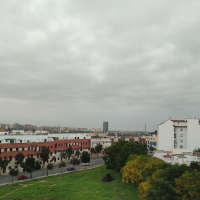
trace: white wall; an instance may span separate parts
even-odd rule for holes
[[[83,138],[87,139],[91,139],[91,136],[88,136],[84,133],[51,133],[47,135],[49,136],[47,137],[58,137],[60,139],[76,139],[74,138],[79,139],[77,138],[81,139],[85,139]]]
[[[100,145],[101,143],[103,148],[107,148],[111,146],[111,138],[91,138],[91,148],[95,148],[96,145],[100,143]]]
[[[199,120],[197,119],[188,119],[187,122],[188,120],[187,135],[187,142],[186,144],[187,148],[194,149],[196,148],[194,147],[200,147],[200,129]]]
[[[174,129],[173,122],[170,120],[168,120],[162,124],[158,125],[158,150],[162,150],[172,148],[174,148]]]

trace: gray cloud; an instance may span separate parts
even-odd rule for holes
[[[56,125],[84,127],[101,127],[104,120],[109,120],[111,128],[138,130],[144,129],[145,122],[150,131],[156,129],[156,125],[170,117],[183,119],[188,116],[199,117],[199,101],[200,43],[200,16],[199,12],[200,4],[197,0],[192,2],[186,1],[176,2],[169,0],[151,2],[147,1],[93,1],[89,0],[83,1],[44,1],[40,0],[28,1],[21,0],[17,1],[10,0],[0,2],[0,110],[1,116],[0,121],[6,123],[27,123],[47,125]]]

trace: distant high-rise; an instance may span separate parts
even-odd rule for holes
[[[103,122],[103,132],[106,133],[108,132],[108,122]]]

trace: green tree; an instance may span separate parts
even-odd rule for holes
[[[80,163],[80,159],[76,158],[73,157],[70,162],[74,167],[75,170],[75,165],[79,165]]]
[[[76,150],[75,154],[79,159],[79,157],[81,153],[79,150]]]
[[[17,167],[18,169],[18,165],[19,166],[22,161],[23,163],[23,161],[25,157],[23,154],[24,153],[19,152],[16,156],[15,159],[16,157],[16,161]]]
[[[53,164],[51,163],[50,162],[47,166],[47,177],[48,175],[48,170],[52,170],[53,168]]]
[[[43,168],[44,166],[46,161],[49,161],[47,160],[51,157],[49,157],[50,151],[49,147],[42,146],[42,151],[40,156],[43,162]]]
[[[13,182],[13,178],[14,176],[18,176],[19,172],[18,169],[14,170],[16,169],[11,168],[9,172],[9,175],[12,176],[12,184]]]
[[[6,168],[10,162],[11,161],[4,158],[3,160],[0,156],[0,176],[1,174],[2,169]]]
[[[97,153],[97,157],[98,155],[98,153],[101,152],[102,148],[103,150],[102,144],[99,143],[99,145],[98,143],[96,147],[95,145],[95,149]]]
[[[108,157],[109,156],[106,155],[102,156],[102,158],[106,164],[106,161]]]
[[[95,152],[95,148],[91,148],[90,152],[91,154],[91,158],[92,156],[92,154],[96,153]]]
[[[176,179],[175,180],[176,186],[176,190],[175,188],[176,193],[180,195],[181,197],[181,199],[188,200],[200,199],[200,186],[199,182],[200,178],[200,172],[196,170],[195,170],[191,172],[187,171],[180,177]]]
[[[59,170],[61,167],[61,169],[65,167],[66,167],[66,163],[63,161],[62,160],[59,164]],[[62,170],[61,170],[62,172],[64,171]]]
[[[163,170],[159,170],[155,172],[152,176],[153,176],[153,180],[151,180],[149,189],[147,193],[147,199],[150,200],[160,199],[161,195],[162,196],[162,200],[176,200],[180,197],[176,192],[175,187],[176,189],[175,179],[179,178],[181,176],[187,171],[189,170],[189,167],[186,165],[184,164],[180,165],[176,164]]]
[[[66,160],[67,154],[66,152],[62,151],[60,153],[60,157]]]
[[[153,151],[157,149],[152,146],[150,146],[150,151]]]
[[[41,165],[40,165],[39,161],[36,161],[35,164],[35,170],[40,170],[41,169]]]
[[[27,157],[29,158],[26,158],[25,162],[21,162],[20,165],[23,169],[24,173],[26,171],[28,173],[30,173],[30,177],[32,180],[32,172],[36,170],[37,168],[35,160],[35,158],[31,157]]]
[[[117,164],[116,160],[119,155],[120,152],[123,146],[129,142],[127,141],[120,141],[111,146],[107,148],[105,154],[106,152],[107,157],[108,156],[106,161],[106,165],[108,169],[115,169],[117,165]]]
[[[145,149],[141,144],[133,142],[128,142],[130,143],[126,143],[122,148],[119,153],[119,155],[116,160],[117,165],[116,168],[116,169],[120,171],[122,167],[124,167],[128,159],[129,155],[134,154],[140,155],[141,154],[147,154],[147,150],[145,150]]]
[[[90,163],[90,155],[87,151],[83,151],[82,155],[81,156],[81,162],[84,163]],[[85,167],[86,169],[86,166]]]
[[[68,160],[70,160],[70,158],[74,151],[73,151],[72,147],[70,147],[68,148],[66,153],[67,153]]]
[[[50,162],[54,161],[54,165],[55,164],[56,158],[57,157],[53,156],[51,161]]]

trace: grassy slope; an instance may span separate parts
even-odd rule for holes
[[[137,188],[132,184],[126,184],[121,182],[121,176],[114,171],[106,169],[105,166],[99,168],[83,171],[65,174],[51,177],[19,183],[0,187],[0,199],[16,199],[20,200],[25,199],[40,199],[51,200],[56,199],[77,200],[81,199],[82,200],[120,199],[128,199],[139,200]],[[100,179],[108,172],[115,176],[115,180],[109,183],[101,182]],[[13,190],[14,192],[2,198],[1,197],[5,194],[12,192]]]

